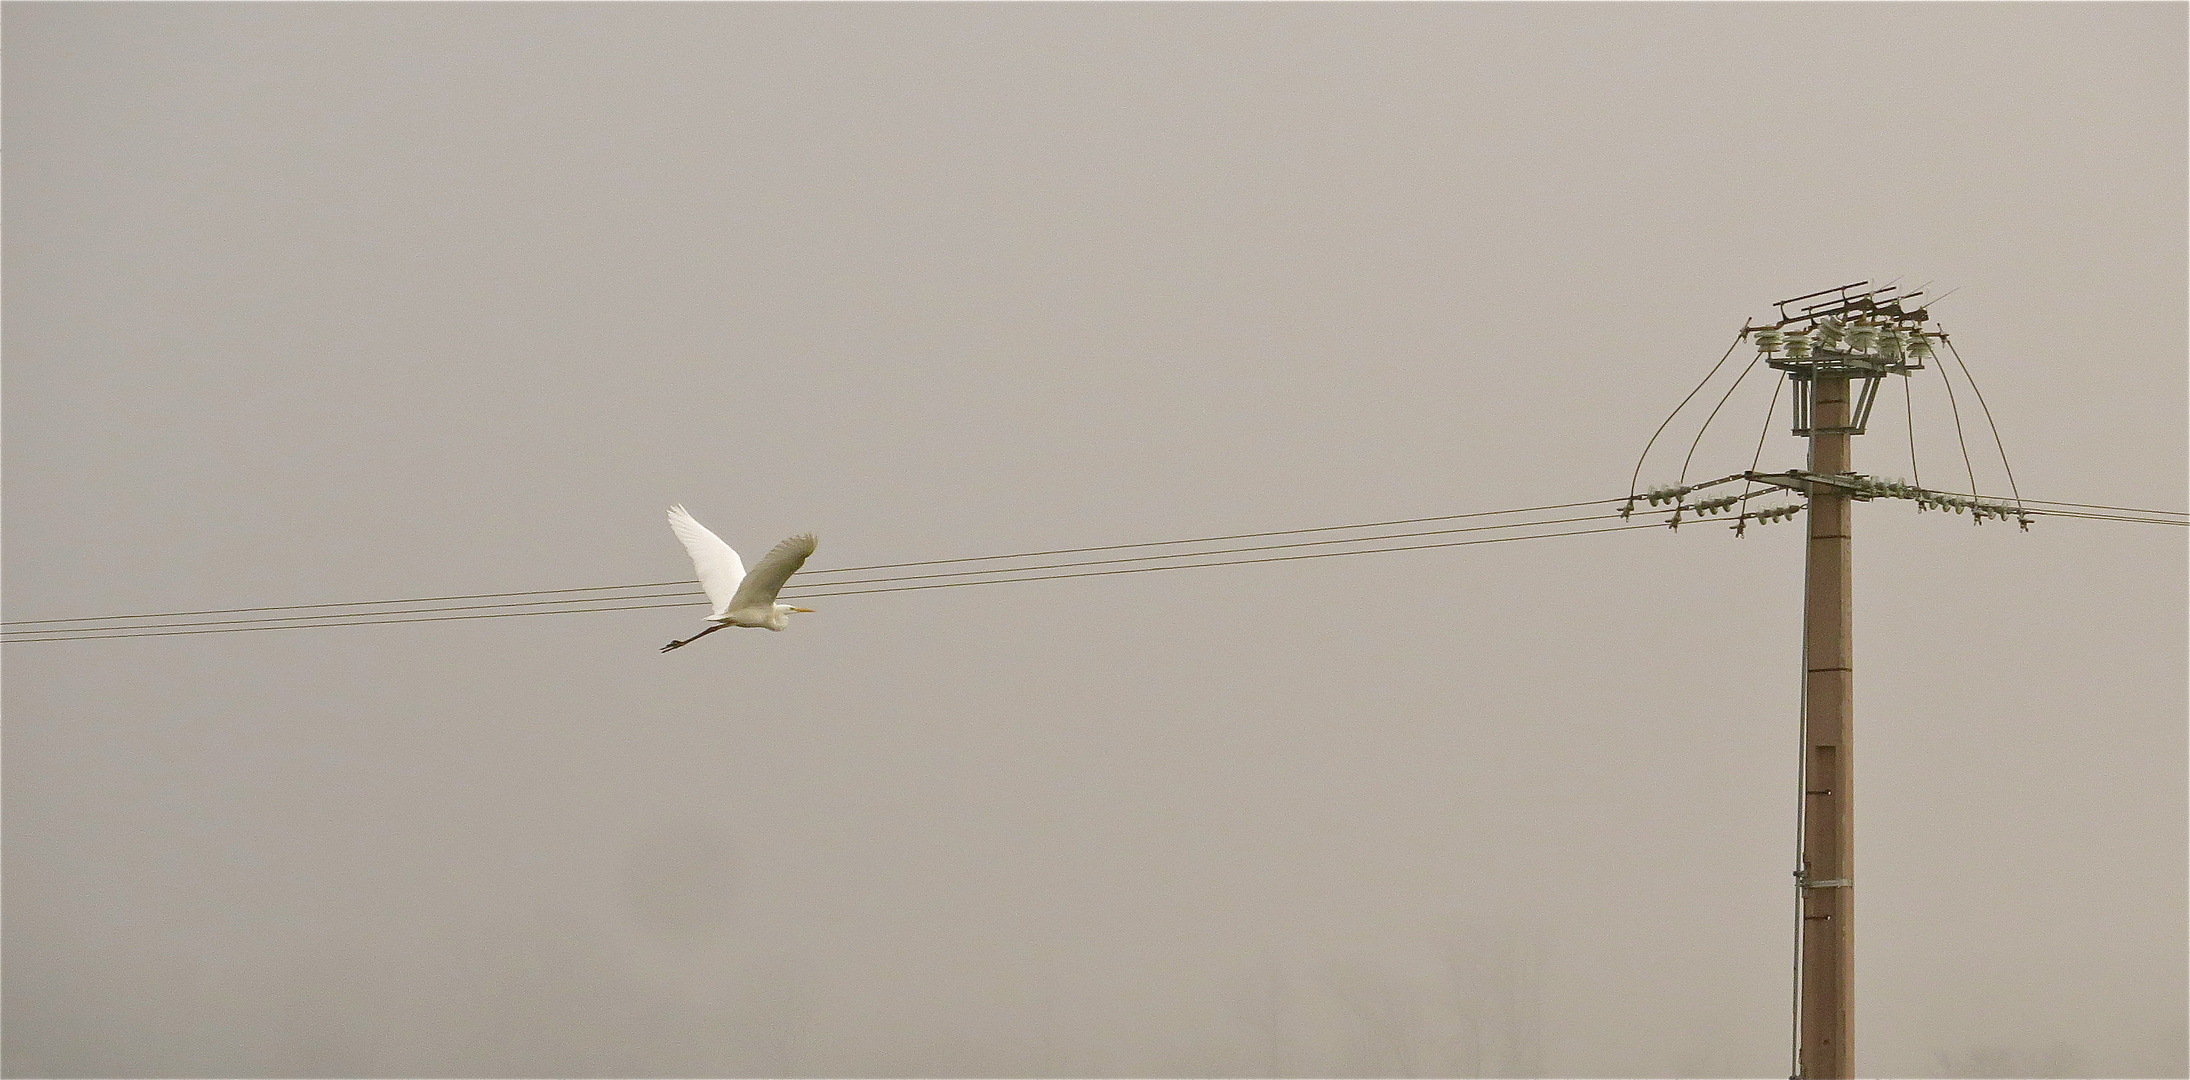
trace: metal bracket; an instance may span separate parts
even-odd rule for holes
[[[1777,302],[1774,306],[1782,317],[1769,328],[1779,328],[1796,322],[1813,321],[1852,314],[1882,314],[1893,320],[1923,322],[1928,318],[1928,309],[1908,310],[1905,305],[1926,294],[1922,289],[1895,295],[1899,290],[1892,283],[1858,294],[1850,293],[1870,283],[1866,280]],[[1790,316],[1787,311],[1787,304],[1829,295],[1837,295],[1803,307]]]
[[[1852,887],[1854,883],[1849,879],[1834,879],[1818,881],[1797,880],[1797,887],[1801,889],[1834,888],[1841,887]]]
[[[1808,380],[1820,375],[1854,378],[1874,378],[1882,374],[1906,374],[1911,370],[1923,370],[1920,364],[1907,362],[1897,357],[1887,357],[1822,348],[1815,350],[1811,358],[1793,360],[1782,357],[1767,357],[1767,366],[1787,372],[1795,379]]]
[[[1826,493],[1842,494],[1854,499],[1867,501],[1875,496],[1852,474],[1818,474],[1800,470],[1791,470],[1783,473],[1768,473],[1747,472],[1741,475],[1743,479],[1778,487],[1806,496],[1818,494],[1822,490]]]
[[[1860,435],[1865,433],[1870,415],[1877,398],[1882,375],[1891,373],[1907,377],[1910,370],[1921,370],[1920,365],[1913,367],[1901,361],[1827,351],[1819,361],[1796,361],[1768,360],[1770,366],[1785,370],[1794,386],[1792,433],[1798,437],[1826,434]],[[1814,426],[1811,418],[1816,376],[1821,374],[1846,376],[1857,385],[1857,397],[1851,404],[1850,424],[1828,428]]]

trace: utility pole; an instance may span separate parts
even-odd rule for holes
[[[1853,1077],[1853,870],[1852,729],[1854,697],[1852,623],[1852,500],[1847,492],[1816,484],[1809,493],[1803,652],[1802,775],[1803,805],[1798,876],[1800,920],[1797,1079]],[[1814,391],[1808,472],[1826,477],[1852,474],[1848,377],[1822,375],[1809,381]]]
[[[1801,710],[1800,821],[1796,883],[1799,919],[1795,982],[1793,1080],[1841,1080],[1854,1077],[1853,1017],[1854,919],[1852,507],[1855,502],[1883,498],[1909,499],[1921,508],[1968,512],[1973,522],[2016,520],[2026,531],[2031,520],[2016,506],[1865,477],[1852,469],[1851,438],[1864,433],[1883,377],[1922,371],[1944,333],[1924,328],[1929,312],[1906,304],[1922,293],[1856,283],[1778,302],[1778,320],[1741,329],[1742,339],[1754,339],[1761,360],[1784,373],[1792,387],[1793,435],[1809,439],[1807,469],[1768,474],[1749,471],[1698,483],[1655,488],[1643,495],[1651,505],[1675,504],[1669,525],[1677,529],[1684,516],[1734,513],[1737,536],[1751,523],[1770,524],[1807,509]],[[1805,504],[1755,508],[1749,504],[1759,483],[1806,497]],[[1745,485],[1738,495],[1688,501],[1690,493],[1736,481]],[[1631,495],[1623,516],[1637,508]]]
[[[1933,335],[1923,328],[1928,312],[1904,307],[1917,293],[1896,296],[1893,287],[1865,290],[1863,282],[1780,302],[1778,322],[1752,330],[1763,358],[1787,374],[1794,392],[1794,434],[1810,439],[1806,473],[1747,477],[1805,494],[1809,519],[1806,545],[1801,710],[1801,814],[1797,868],[1798,912],[1794,1080],[1840,1080],[1854,1077],[1854,896],[1852,511],[1855,500],[1887,496],[1906,497],[1930,506],[1930,493],[1865,478],[1852,469],[1852,437],[1864,433],[1883,375],[1911,376],[1932,353]],[[2007,516],[2004,507],[1971,504],[1976,519]],[[1791,312],[1789,305],[1816,300]]]
[[[1856,292],[1865,282],[1779,303],[1780,321],[1757,335],[1760,352],[1790,378],[1794,394],[1795,435],[1809,437],[1807,483],[1782,485],[1807,495],[1801,720],[1801,819],[1796,879],[1799,919],[1794,1080],[1839,1080],[1855,1076],[1853,1036],[1854,912],[1852,506],[1860,479],[1852,468],[1852,437],[1864,432],[1883,374],[1908,375],[1929,351],[1922,310],[1905,311],[1891,288]],[[1787,306],[1821,297],[1819,301],[1790,313]]]

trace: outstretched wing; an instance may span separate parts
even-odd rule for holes
[[[771,610],[781,589],[789,577],[799,569],[816,548],[818,541],[814,534],[801,534],[782,541],[760,560],[738,589],[730,605],[731,610],[757,609],[763,612]]]
[[[698,522],[680,504],[668,508],[668,523],[691,557],[700,583],[713,608],[710,618],[719,618],[729,610],[746,576],[742,562],[734,550],[717,536]]]

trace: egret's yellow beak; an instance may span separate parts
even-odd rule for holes
[[[815,609],[794,606],[789,609],[795,612],[814,613]]]

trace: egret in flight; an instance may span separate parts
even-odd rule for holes
[[[735,550],[692,517],[681,504],[668,508],[668,523],[693,560],[699,581],[713,608],[708,620],[714,624],[689,638],[670,642],[660,650],[667,653],[727,626],[762,628],[778,631],[787,628],[789,613],[814,610],[778,603],[776,597],[789,577],[801,567],[818,545],[814,534],[795,535],[779,543],[747,574]]]

